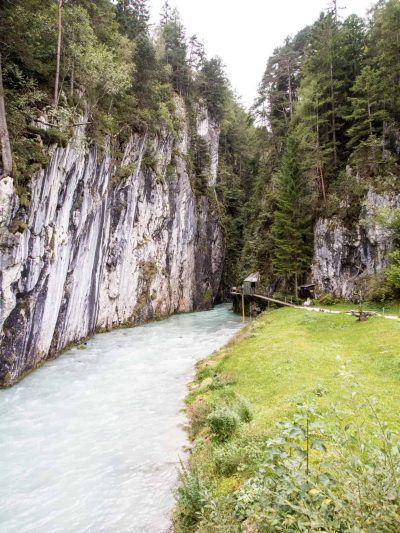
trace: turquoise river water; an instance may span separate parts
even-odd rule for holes
[[[183,428],[185,417],[182,411],[187,382],[191,379],[195,362],[225,344],[241,326],[240,318],[232,313],[226,304],[209,311],[178,315],[144,326],[96,335],[83,349],[75,348],[37,370],[11,389],[0,390],[0,533],[82,533],[165,532],[169,527],[179,458],[184,456],[185,434]]]

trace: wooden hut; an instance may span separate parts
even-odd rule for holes
[[[314,299],[315,297],[315,284],[306,284],[304,285],[300,285],[299,288],[299,294],[300,298],[305,299],[309,299],[307,298]]]
[[[246,295],[252,295],[255,293],[257,285],[258,284],[260,280],[260,276],[259,272],[257,272],[249,275],[243,282],[243,293]]]

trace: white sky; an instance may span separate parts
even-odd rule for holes
[[[250,106],[256,96],[258,85],[261,80],[267,60],[275,48],[281,44],[287,35],[292,35],[317,18],[320,12],[328,6],[330,0],[169,0],[171,6],[178,8],[188,36],[195,34],[204,42],[208,56],[219,55],[226,66],[227,73],[233,87],[241,97],[244,104]],[[338,5],[348,6],[340,12],[342,17],[353,13],[364,16],[367,10],[375,3],[371,0],[339,0]],[[164,0],[150,0],[153,22],[158,21]]]

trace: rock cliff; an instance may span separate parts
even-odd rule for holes
[[[132,136],[124,150],[122,161],[116,166],[107,147],[101,154],[95,146],[88,146],[84,126],[80,126],[66,148],[54,148],[48,167],[33,177],[31,187],[31,204],[22,217],[12,179],[6,178],[0,182],[0,385],[10,386],[28,372],[69,345],[99,331],[123,325],[130,325],[176,313],[211,307],[218,292],[223,262],[224,240],[215,206],[213,186],[217,176],[219,130],[205,109],[198,113],[197,132],[207,143],[210,153],[207,195],[195,194],[194,180],[189,167],[189,128],[183,103],[177,102],[182,125],[181,138],[177,140],[168,134],[152,137],[146,134]],[[19,232],[9,230],[16,218],[23,218],[19,222]],[[149,163],[149,153],[153,154],[153,162]]]
[[[387,265],[388,256],[393,244],[393,234],[391,230],[381,225],[377,216],[379,210],[400,208],[400,194],[379,194],[373,191],[369,191],[362,206],[359,219],[348,228],[339,218],[319,219],[314,227],[314,255],[312,269],[312,275],[317,287],[317,291],[332,293],[335,297],[349,299],[358,298],[361,289],[359,282],[362,275],[375,275]]]

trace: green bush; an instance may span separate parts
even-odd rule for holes
[[[231,385],[237,382],[237,379],[235,375],[231,372],[223,372],[216,374],[214,377],[213,383],[211,388],[214,389],[221,389],[229,385]]]
[[[241,422],[239,415],[232,409],[226,406],[221,406],[212,411],[207,418],[207,424],[213,435],[218,442],[223,442],[229,439],[237,430]]]
[[[239,399],[237,406],[237,411],[240,418],[242,422],[248,423],[252,420],[254,415],[253,414],[251,403],[244,397],[240,396]]]
[[[199,397],[192,403],[188,406],[187,411],[187,415],[190,421],[190,437],[195,438],[199,432],[203,429],[207,422],[207,418],[212,408],[203,398]]]
[[[143,156],[141,165],[143,170],[149,170],[153,172],[156,172],[158,159],[157,158],[157,154],[153,146],[148,145],[145,152]]]
[[[381,531],[394,532],[400,530],[400,440],[379,417],[374,399],[362,397],[353,391],[348,409],[339,411],[333,406],[334,422],[328,426],[323,423],[323,416],[312,407],[301,404],[291,419],[278,424],[275,437],[266,442],[254,440],[249,435],[247,444],[241,440],[215,445],[212,457],[215,470],[224,476],[230,476],[245,469],[245,461],[253,461],[250,476],[237,490],[229,493],[215,493],[211,484],[207,485],[197,469],[203,464],[194,462],[193,478],[186,474],[183,491],[184,497],[178,503],[178,509],[184,516],[186,526],[191,516],[191,527],[184,527],[178,531],[363,531]]]
[[[336,300],[334,296],[330,293],[326,293],[322,295],[316,300],[316,302],[319,306],[320,305],[330,306],[335,304],[336,302]]]
[[[210,498],[210,494],[202,478],[197,470],[187,471],[181,464],[181,470],[179,474],[179,485],[176,494],[176,498],[178,502],[177,512],[175,514],[174,521],[180,525],[179,529],[185,531],[191,531],[195,524],[200,520],[202,511],[204,507]]]
[[[308,426],[296,415],[292,421],[285,424],[279,438],[270,441],[265,456],[264,463],[257,474],[246,482],[236,494],[235,514],[239,522],[250,519],[256,525],[258,530],[288,530],[311,531],[398,531],[400,526],[400,440],[376,418],[375,422],[375,440],[368,435],[362,420],[353,419],[352,424],[341,425],[330,432],[320,423],[309,419]],[[367,401],[362,408],[367,408],[370,417],[376,417],[374,407]],[[315,426],[319,435],[315,436]]]
[[[27,192],[30,181],[34,173],[39,171],[49,163],[49,157],[45,152],[37,140],[21,137],[13,143],[14,156],[15,174],[17,185],[22,193]]]
[[[387,268],[386,273],[388,284],[396,291],[400,291],[400,250],[394,250],[390,255],[389,267]]]
[[[243,449],[241,443],[233,442],[227,442],[227,444],[216,447],[214,454],[214,458],[216,469],[218,473],[224,476],[229,476],[235,473],[243,461]]]
[[[364,295],[364,300],[368,302],[378,302],[382,303],[392,299],[395,295],[395,289],[388,284],[387,273],[384,269],[374,274],[366,273],[361,274],[357,280],[356,285],[356,293],[360,293]]]
[[[122,181],[126,179],[134,173],[136,169],[136,162],[132,162],[126,165],[120,166],[114,175],[112,181],[118,182]]]

